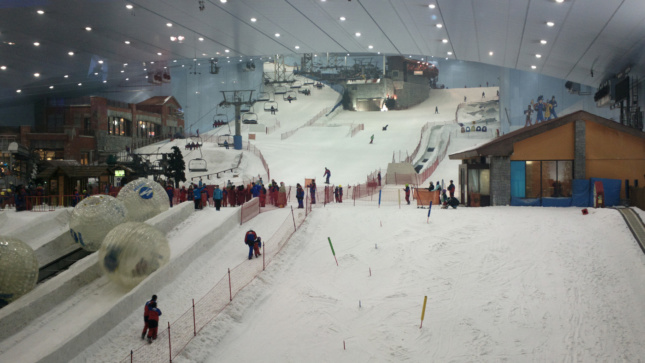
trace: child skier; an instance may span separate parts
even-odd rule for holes
[[[252,231],[254,230],[250,230],[246,233],[245,238],[245,242],[249,247],[249,254],[248,259],[251,260],[253,256],[254,252],[256,258],[260,256],[261,256],[260,250],[259,249],[261,246],[261,238],[257,236],[256,232]]]
[[[148,323],[149,329],[147,339],[149,344],[152,343],[152,340],[156,340],[157,336],[159,317],[163,314],[157,307],[156,301],[151,301],[148,307]]]
[[[141,339],[145,339],[146,333],[148,332],[149,326],[148,321],[149,323],[149,308],[151,303],[156,302],[157,299],[157,295],[152,295],[152,296],[151,300],[147,301],[144,307],[144,328],[141,335]]]

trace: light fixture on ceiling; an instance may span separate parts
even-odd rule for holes
[[[382,53],[380,51],[376,53],[380,55]]]
[[[127,45],[131,44],[130,43],[130,41],[126,40],[123,42]]]
[[[300,48],[297,44],[295,47],[295,49],[299,49]]]
[[[41,45],[40,44],[39,42],[34,42],[33,45],[37,47]]]
[[[200,11],[204,11],[205,9],[205,4],[203,0],[199,0],[198,2],[199,6],[198,7]]]
[[[437,28],[441,28],[444,26],[440,23],[439,23],[437,24],[436,25]]]
[[[220,55],[221,54],[218,50],[216,53],[216,55]]]
[[[555,22],[550,21],[546,22],[546,24],[548,27],[552,27],[556,24],[553,23]]]
[[[173,42],[175,42],[177,39],[178,38],[174,36],[170,36],[170,40]]]
[[[157,55],[160,56],[163,54],[160,52],[158,52]]]
[[[275,33],[276,38],[277,37],[280,37],[280,33]]]
[[[103,60],[99,60],[98,62],[99,64],[103,64],[105,62]]]
[[[369,50],[370,49],[373,49],[373,45],[368,45]]]
[[[133,9],[133,5],[129,4],[128,5],[127,3],[126,8],[129,10]]]
[[[531,65],[531,69],[535,69],[538,67],[535,65]]]
[[[107,81],[105,80],[103,80],[103,83],[107,83]],[[147,76],[146,77],[147,79]]]
[[[338,19],[340,19],[340,21],[345,21],[346,19],[346,17],[342,16]]]
[[[543,45],[546,45],[547,44],[547,40],[542,39],[541,41],[540,39],[540,43]]]
[[[172,27],[173,25],[173,24],[169,22],[169,23],[166,24],[167,27]]]
[[[82,86],[82,83],[78,83],[78,86]]]
[[[434,4],[429,4],[428,7],[431,9],[433,9],[437,6]]]
[[[126,78],[125,81],[129,81],[129,78]]]
[[[0,65],[0,70],[5,70],[8,68],[4,65],[2,65],[1,67]]]
[[[452,51],[448,51],[447,53],[448,55],[452,55],[454,53]]]
[[[543,56],[540,54],[535,54],[536,59],[537,58],[541,58]]]
[[[254,17],[249,20],[252,22],[256,22],[257,20],[258,19]]]
[[[17,89],[16,92],[17,93],[21,93],[22,92],[21,89]]]
[[[202,53],[202,56],[207,56],[207,54],[206,53]]]
[[[229,49],[225,49],[225,53],[229,53],[231,51]]]
[[[494,54],[493,50],[492,52],[491,50],[489,53],[489,56],[493,56]]]
[[[64,75],[64,78],[69,78],[69,75]]]
[[[34,75],[33,73],[34,77],[38,78],[39,76],[40,78],[40,73],[34,73]]]
[[[92,28],[88,26],[87,27],[86,25],[85,30],[89,32],[90,31],[92,31]]]
[[[442,39],[442,43],[448,43],[448,39]]]
[[[124,73],[124,70],[119,71],[122,73]]]
[[[151,61],[150,64],[154,64],[154,61]]]
[[[54,89],[54,86],[52,85],[48,87],[50,88],[48,89]]]
[[[227,0],[220,0],[221,3],[227,3]]]
[[[73,53],[75,52],[72,51],[68,52],[68,54],[69,56],[73,56],[75,54]]]
[[[177,61],[178,60],[173,60],[173,63],[176,63]]]
[[[43,15],[45,13],[44,10],[37,10],[37,12],[39,15]]]
[[[98,74],[98,72],[95,72],[94,75],[97,76]]]
[[[204,38],[203,37],[199,37],[198,40],[200,41],[204,41]]]
[[[128,63],[124,63],[123,65],[124,67],[128,66]]]
[[[562,3],[565,1],[563,0],[555,0],[556,3]]]
[[[356,37],[360,37],[361,35],[361,33],[360,32],[356,32],[355,35]]]

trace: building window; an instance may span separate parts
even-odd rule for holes
[[[63,160],[64,158],[64,150],[52,150],[42,149],[38,149],[34,151],[37,153],[35,154],[39,155],[40,159],[43,160]]]
[[[83,165],[89,165],[89,152],[81,152],[80,160],[80,164]]]
[[[569,160],[557,161],[511,161],[511,186],[512,184],[511,196],[525,198],[547,198],[551,197],[555,198],[566,197],[572,197],[573,161]]]
[[[120,117],[110,117],[108,123],[108,131],[110,135],[121,136],[131,136],[131,121],[127,119]]]

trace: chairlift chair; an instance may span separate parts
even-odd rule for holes
[[[314,83],[315,82],[311,79],[306,78],[304,82],[302,83],[305,85],[313,85]]]
[[[290,85],[291,90],[292,89],[297,89],[302,87],[302,82],[298,81],[296,81],[294,82]]]
[[[302,87],[298,89],[297,90],[298,93],[305,94],[308,90],[310,93],[311,89],[312,88],[305,86],[303,87]]]
[[[292,91],[288,91],[287,93],[283,94],[283,100],[287,102],[290,96],[292,101],[293,101],[297,100],[297,96],[296,92]]]
[[[274,107],[274,111],[278,111],[278,103],[274,101],[272,102],[265,102],[263,107],[264,111],[270,112],[271,111],[271,107]]]
[[[257,101],[262,101],[267,102],[265,101],[270,101],[270,94],[267,92],[261,92],[258,94]]]
[[[192,172],[204,172],[208,171],[206,159],[203,159],[203,154],[200,146],[198,149],[200,153],[200,157],[199,158],[195,158],[189,161],[188,166],[189,171]]]
[[[288,88],[285,86],[275,86],[274,91],[274,93],[275,95],[282,94],[284,95],[285,94],[288,92]]]
[[[258,117],[256,113],[252,112],[247,112],[242,115],[242,123],[245,124],[257,124],[258,122]]]

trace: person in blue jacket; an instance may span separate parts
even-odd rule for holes
[[[256,232],[251,229],[246,234],[244,239],[246,244],[249,246],[249,252],[248,259],[251,260],[255,252],[255,256],[256,258],[260,256],[261,256],[260,250],[259,249],[261,246],[261,238],[257,236]]]
[[[314,204],[316,203],[316,186],[315,179],[314,179],[309,186],[310,190],[311,199],[311,203]]]
[[[253,182],[252,183],[251,191],[253,198],[259,197],[261,189],[261,187],[259,183],[257,184]]]
[[[197,187],[195,186],[193,190],[193,194],[195,209],[202,209],[201,203],[202,191],[203,188],[201,187]]]
[[[171,184],[167,185],[165,189],[169,199],[170,207],[174,207],[173,206],[174,190],[172,186]]]
[[[301,185],[298,182],[297,186],[296,197],[298,201],[298,208],[304,208],[303,203],[304,195],[304,191]]]
[[[220,188],[219,190],[219,185],[215,185],[213,192],[213,198],[216,210],[219,211],[220,209],[223,197],[223,192]]]
[[[326,175],[326,182],[324,183],[329,184],[330,175],[331,175],[330,171],[329,169],[325,167],[325,172],[323,176],[325,177]]]

